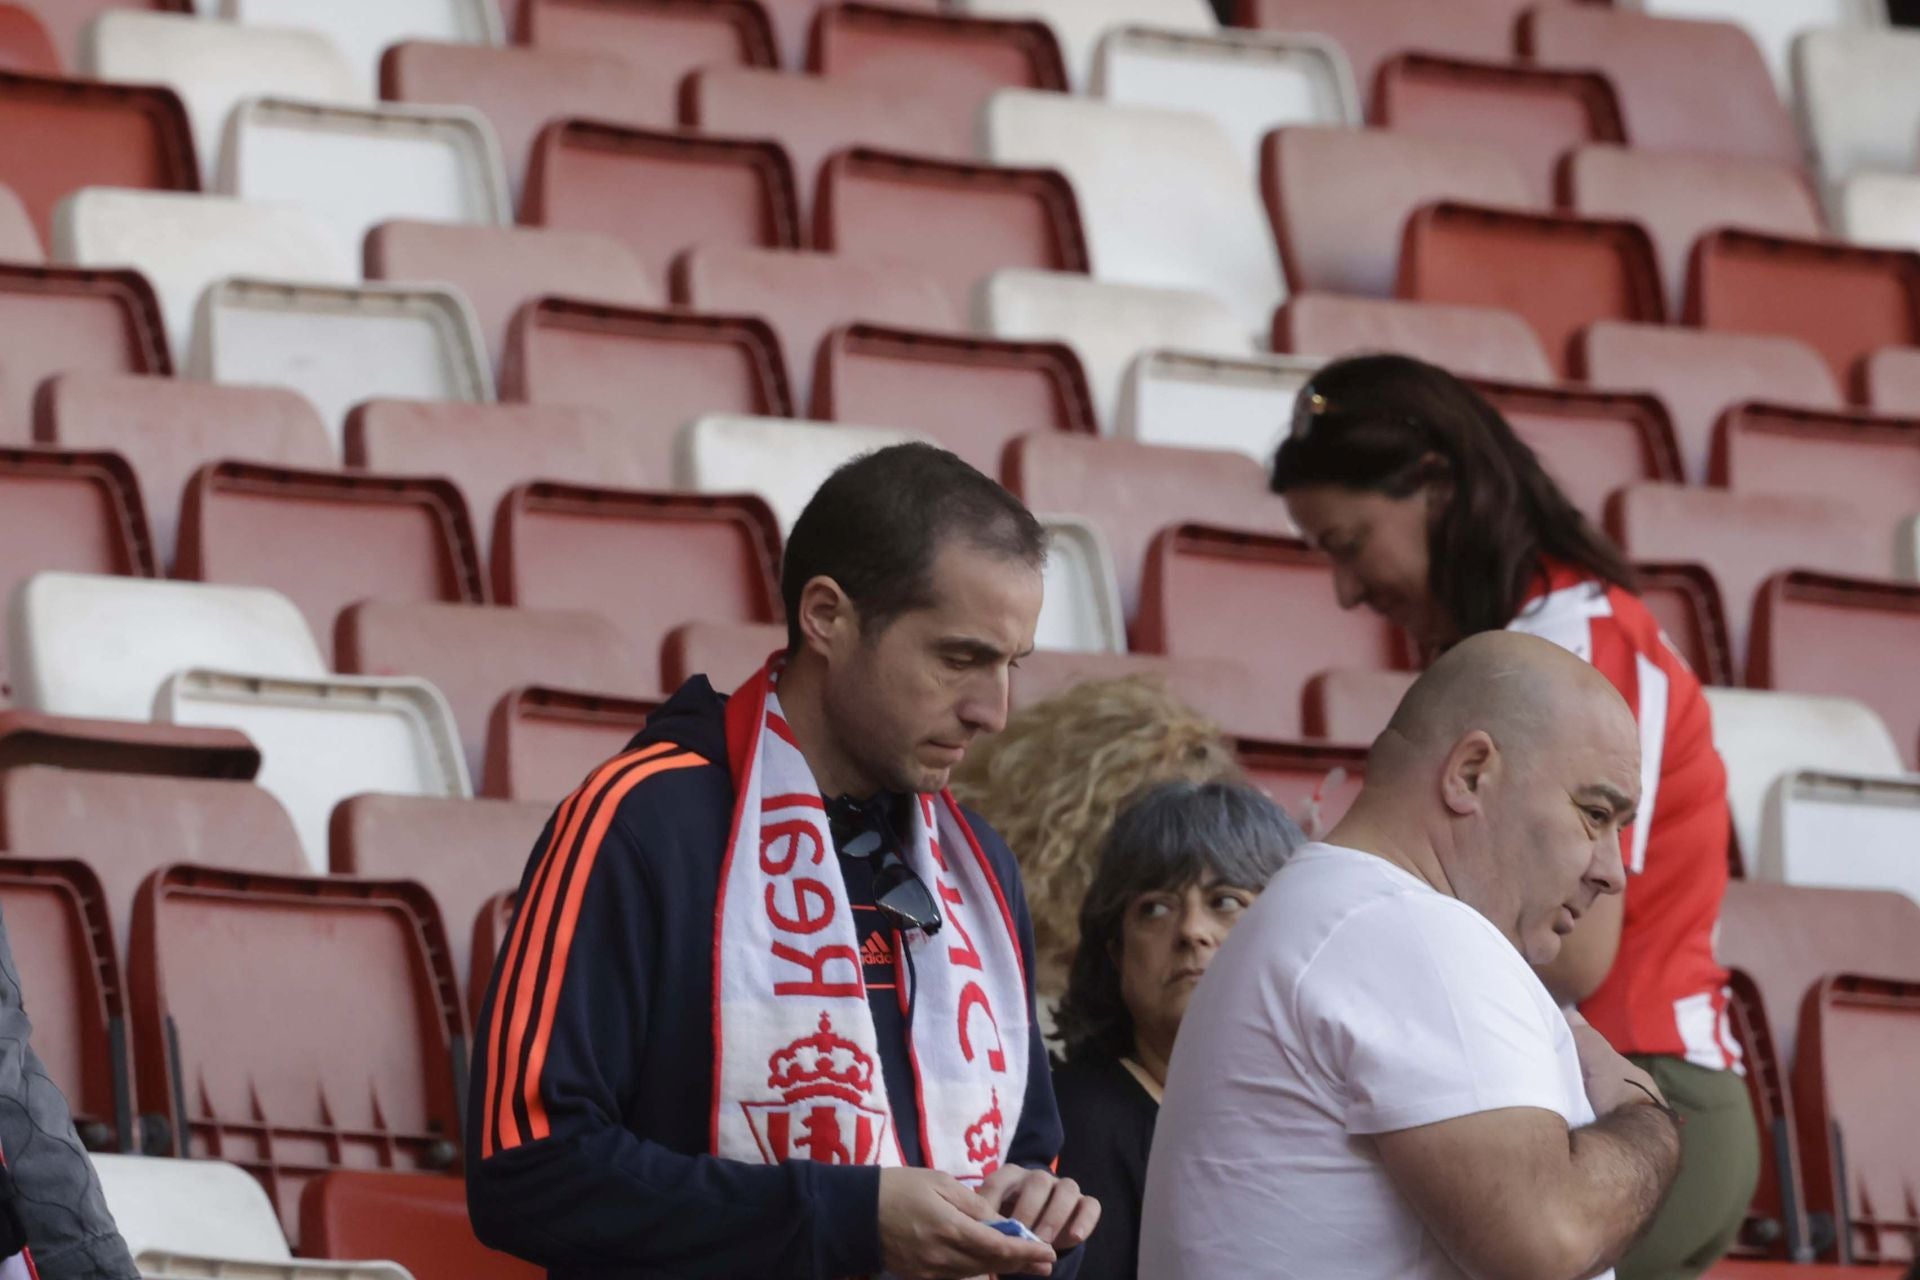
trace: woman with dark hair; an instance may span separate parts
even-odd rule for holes
[[[1636,577],[1621,552],[1578,512],[1501,415],[1475,391],[1439,368],[1399,355],[1337,360],[1318,371],[1300,396],[1288,438],[1277,449],[1272,481],[1305,538],[1331,559],[1338,602],[1346,608],[1364,605],[1402,627],[1431,655],[1483,630],[1514,629],[1555,641],[1593,664],[1620,690],[1640,726],[1642,795],[1635,821],[1621,836],[1626,894],[1602,896],[1573,929],[1558,959],[1539,973],[1560,1003],[1575,1006],[1621,1052],[1650,1072],[1686,1121],[1680,1179],[1648,1234],[1617,1270],[1623,1280],[1699,1276],[1736,1238],[1758,1176],[1758,1140],[1727,1019],[1726,973],[1713,958],[1713,937],[1726,884],[1729,829],[1725,768],[1713,744],[1709,710],[1699,683],[1636,594]]]
[[[1103,842],[1091,885],[1081,907],[1079,940],[1057,1019],[1063,1049],[1053,1082],[1065,1133],[1059,1170],[1102,1204],[1102,1224],[1084,1247],[1082,1280],[1133,1280],[1136,1274],[1141,1198],[1167,1064],[1187,1001],[1227,934],[1304,836],[1283,811],[1262,793],[1241,783],[1169,781],[1140,793],[1121,811]]]

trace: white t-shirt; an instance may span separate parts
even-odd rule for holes
[[[1593,1121],[1572,1036],[1564,1016],[1518,951],[1484,916],[1379,857],[1322,842],[1298,850],[1232,932],[1192,998],[1179,1035],[1156,1128],[1144,1198],[1140,1274],[1143,1280],[1244,1280],[1252,1276],[1309,1280],[1459,1280],[1462,1275],[1397,1191],[1366,1137],[1489,1110],[1529,1106],[1559,1113],[1573,1128]]]

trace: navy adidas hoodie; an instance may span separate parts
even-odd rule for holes
[[[707,1155],[712,1101],[712,957],[715,904],[733,807],[722,697],[697,676],[651,717],[616,771],[599,773],[551,818],[522,879],[519,901],[551,904],[521,956],[508,945],[497,960],[475,1035],[466,1147],[468,1199],[473,1228],[484,1243],[546,1267],[554,1280],[673,1277],[743,1280],[826,1280],[879,1273],[878,1168],[799,1161],[759,1166]],[[1040,1168],[1052,1163],[1063,1139],[1044,1049],[1035,1029],[1022,1117],[1007,1149],[1008,1163]],[[908,1163],[919,1164],[917,1109],[902,1020],[877,1021],[884,1079]],[[966,815],[1005,892],[1018,930],[1032,1002],[1033,932],[1016,864],[1004,842],[977,816]],[[554,826],[579,807],[576,839],[549,851]],[[1058,1280],[1070,1280],[1079,1270],[1079,1249],[1054,1264]]]

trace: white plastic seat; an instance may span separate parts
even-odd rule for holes
[[[1361,126],[1362,110],[1352,71],[1344,52],[1330,40],[1314,35],[1237,31],[1197,35],[1136,26],[1113,29],[1099,42],[1091,92],[1113,103],[1203,113],[1220,125],[1253,172],[1257,172],[1259,147],[1267,131],[1289,125]]]
[[[1885,0],[1616,0],[1618,7],[1636,9],[1658,17],[1732,22],[1744,27],[1763,54],[1783,98],[1791,98],[1791,50],[1794,39],[1803,32],[1824,27],[1885,25]]]
[[[1841,185],[1837,200],[1838,229],[1845,238],[1856,244],[1905,249],[1920,249],[1920,174],[1897,174],[1870,171],[1853,173]]]
[[[224,197],[108,188],[85,188],[62,201],[55,211],[53,254],[55,261],[88,267],[133,266],[143,273],[159,295],[176,369],[188,365],[197,304],[209,285],[229,276],[256,276],[353,285],[361,278],[358,263],[313,216],[294,206],[256,204]]]
[[[1109,284],[1068,273],[1015,270],[995,273],[982,285],[977,297],[976,328],[1000,338],[1061,340],[1071,345],[1082,360],[1104,434],[1116,434],[1123,381],[1134,358],[1144,351],[1166,347],[1187,352],[1239,356],[1251,355],[1253,347],[1236,317],[1217,297],[1195,291]]]
[[[1753,875],[1766,848],[1761,832],[1769,795],[1784,776],[1801,771],[1871,778],[1899,777],[1903,772],[1902,756],[1884,722],[1866,704],[1847,698],[1710,687],[1705,690],[1712,713],[1714,742],[1728,769],[1728,797],[1736,835]]]
[[[1103,535],[1089,520],[1076,516],[1040,514],[1038,518],[1048,531],[1049,551],[1044,573],[1044,601],[1035,632],[1035,648],[1055,651],[1126,653],[1126,635],[1116,566]]]
[[[49,572],[33,576],[15,590],[9,610],[10,675],[15,706],[60,715],[149,722],[159,687],[178,669],[207,665],[244,665],[246,669],[291,677],[324,676],[328,667],[300,609],[283,594],[269,589]]]
[[[1797,770],[1778,779],[1768,793],[1758,856],[1749,862],[1750,877],[1798,885],[1895,890],[1920,902],[1920,774],[1901,778],[1871,779]]]
[[[1225,357],[1152,350],[1135,359],[1125,378],[1115,435],[1148,444],[1225,450],[1242,453],[1267,467],[1288,430],[1296,396],[1322,362],[1310,357],[1280,356]]]
[[[1009,90],[994,94],[984,111],[983,137],[988,154],[996,163],[1057,168],[1070,178],[1078,197],[1095,277],[1104,282],[1200,290],[1215,294],[1233,308],[1246,334],[1265,336],[1286,290],[1273,234],[1243,154],[1212,119],[1188,112],[1122,106],[1055,93]]]
[[[494,395],[490,364],[473,310],[459,294],[444,289],[367,285],[357,287],[296,285],[233,278],[211,286],[201,298],[192,346],[191,375],[216,382],[286,386],[306,396],[328,425],[336,451],[341,449],[346,414],[356,403],[379,398],[488,402]]]
[[[1058,38],[1073,89],[1083,91],[1092,77],[1097,48],[1103,35],[1121,26],[1140,25],[1172,32],[1203,34],[1219,31],[1219,22],[1207,0],[958,0],[952,7],[975,15],[1024,18],[1038,17],[1046,22]]]
[[[493,0],[322,0],[221,0],[221,15],[250,25],[308,28],[328,36],[362,78],[370,97],[378,96],[380,60],[388,46],[410,39],[502,45],[504,33],[500,10]]]
[[[84,30],[80,69],[99,78],[130,83],[160,83],[175,89],[188,109],[204,187],[211,189],[217,178],[228,118],[240,100],[270,94],[312,102],[349,104],[370,103],[376,94],[328,37],[310,30],[253,26],[184,15],[126,10],[104,12]]]
[[[92,1155],[91,1160],[99,1176],[107,1207],[131,1255],[159,1252],[272,1262],[292,1259],[277,1215],[261,1183],[239,1166],[219,1160],[117,1155]]]
[[[244,731],[261,751],[263,761],[256,782],[276,797],[289,814],[314,873],[325,874],[329,868],[329,822],[336,803],[363,792],[465,798],[473,795],[458,729],[445,698],[429,683],[418,679],[329,676],[300,678],[196,667],[170,675],[156,698],[153,720],[171,724],[233,727]]]
[[[325,224],[355,261],[359,261],[366,233],[381,222],[403,219],[507,226],[513,219],[500,147],[484,117],[470,108],[405,106],[349,107],[317,105],[276,98],[254,98],[234,107],[218,182],[220,191],[252,201],[297,204]]]
[[[1920,140],[1920,32],[1843,27],[1806,32],[1795,41],[1793,53],[1797,111],[1825,194],[1831,202],[1848,176],[1859,171],[1910,173],[1917,168],[1916,145]]]
[[[930,440],[903,430],[748,416],[708,415],[686,425],[676,440],[675,466],[678,486],[697,492],[758,494],[774,510],[784,539],[814,493],[835,469],[857,456],[900,443]]]

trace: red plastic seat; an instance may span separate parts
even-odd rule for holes
[[[991,167],[857,149],[835,155],[822,170],[815,211],[814,242],[817,248],[855,258],[913,262],[942,280],[958,316],[972,316],[975,284],[994,271],[1011,268],[1087,272],[1089,257],[1074,191],[1067,179],[1056,170]]]
[[[66,717],[14,710],[0,712],[0,770],[31,764],[179,777],[250,779],[258,775],[261,753],[245,734],[235,729]]]
[[[617,695],[636,686],[651,690],[656,655],[632,653],[620,632],[599,613],[453,604],[368,601],[348,607],[339,616],[334,667],[343,674],[423,677],[445,694],[460,730],[472,779],[483,775],[489,718],[502,697],[515,688],[543,683]]]
[[[1920,742],[1920,682],[1914,679],[1914,657],[1920,653],[1920,585],[1795,572],[1773,576],[1760,591],[1755,608],[1747,675],[1751,687],[1851,697],[1867,703],[1879,714],[1905,752],[1909,768],[1920,769],[1914,745]]]
[[[1520,382],[1552,380],[1555,373],[1541,342],[1525,318],[1512,311],[1486,307],[1411,302],[1316,293],[1293,294],[1275,313],[1273,346],[1279,352],[1332,358],[1357,353],[1395,351],[1434,363],[1462,376]]]
[[[1873,353],[1860,363],[1857,372],[1857,399],[1879,412],[1920,416],[1920,349],[1886,348]]]
[[[1598,525],[1610,493],[1626,485],[1647,482],[1678,482],[1683,477],[1671,422],[1659,401],[1651,395],[1592,391],[1573,387],[1549,387],[1477,382],[1473,386],[1498,409],[1578,509]]]
[[[1364,783],[1368,752],[1362,747],[1241,737],[1234,744],[1236,756],[1251,781],[1286,811],[1312,839],[1321,838],[1344,817]]]
[[[499,387],[502,400],[594,410],[620,422],[631,431],[634,457],[643,473],[661,482],[673,474],[673,443],[684,425],[706,414],[791,417],[794,407],[775,332],[758,318],[695,315],[684,312],[614,308],[549,297],[525,306],[513,321]]]
[[[1436,4],[1427,0],[1237,0],[1236,19],[1239,26],[1296,34],[1323,34],[1335,40],[1347,54],[1363,98],[1369,94],[1381,62],[1402,53],[1423,52],[1494,62],[1511,56],[1515,48],[1512,10],[1489,4]]]
[[[1621,8],[1576,4],[1543,4],[1523,18],[1519,32],[1522,51],[1541,65],[1587,69],[1603,73],[1613,85],[1630,144],[1639,150],[1720,154],[1794,165],[1800,163],[1801,143],[1758,48],[1744,29],[1732,23],[1659,18]]]
[[[763,7],[754,0],[599,0],[511,0],[517,6],[516,43],[536,48],[610,54],[641,68],[660,84],[677,85],[686,74],[708,65],[775,66],[776,59],[772,29]]]
[[[141,9],[158,12],[193,13],[193,0],[17,0],[20,4],[38,18],[67,66],[76,67],[80,64],[81,35],[87,24],[101,12],[111,9]]]
[[[626,244],[609,236],[551,229],[489,227],[403,221],[380,224],[365,239],[365,273],[369,280],[453,284],[474,306],[496,371],[500,369],[513,317],[522,305],[548,295],[620,306],[649,307],[664,301],[659,284]]]
[[[1067,344],[964,337],[860,325],[834,331],[822,344],[811,415],[820,420],[893,427],[921,434],[962,457],[986,475],[1000,476],[1007,447],[1016,437],[1029,434],[1059,434],[1092,437],[1097,431],[1092,394],[1078,356]]]
[[[1261,183],[1267,211],[1277,238],[1290,289],[1386,297],[1393,294],[1406,219],[1419,206],[1450,199],[1485,205],[1546,208],[1547,200],[1515,157],[1497,143],[1476,137],[1422,136],[1410,132],[1291,126],[1268,134],[1261,147]]]
[[[694,621],[675,628],[664,641],[662,652],[663,690],[673,691],[694,675],[705,675],[716,690],[724,694],[731,693],[761,668],[772,653],[787,648],[787,629],[783,623],[733,623]]]
[[[1835,411],[1821,412],[1751,404],[1732,408],[1720,419],[1710,474],[1712,483],[1745,493],[1791,493],[1844,497],[1862,516],[1882,521],[1890,530],[1920,511],[1920,419],[1883,418]]]
[[[469,995],[468,1005],[470,1025],[477,1025],[496,959],[510,929],[518,895],[516,890],[490,896],[483,903],[472,924],[470,944]]]
[[[496,707],[490,724],[484,787],[485,794],[515,800],[538,801],[551,806],[576,789],[594,768],[619,753],[644,725],[647,716],[660,704],[657,699],[612,697],[537,687],[514,690]]]
[[[1291,740],[1301,734],[1301,694],[1307,682],[1322,670],[1358,666],[1391,669],[1402,665],[1402,642],[1391,625],[1366,610],[1342,610],[1336,600],[1330,566],[1303,543],[1290,538],[1186,524],[1159,532],[1148,550],[1132,647],[1142,652],[1225,659],[1239,663],[1257,679],[1246,714],[1268,728],[1259,736]]]
[[[90,373],[60,375],[45,382],[36,407],[35,435],[41,441],[66,447],[113,451],[127,460],[137,478],[161,566],[172,565],[181,503],[186,483],[200,467],[214,461],[241,460],[305,469],[328,469],[335,461],[328,428],[309,402],[296,393],[280,388],[233,386],[149,376]]]
[[[731,244],[776,248],[800,246],[802,233],[795,177],[784,151],[776,142],[622,128],[592,121],[572,120],[550,123],[537,139],[522,202],[521,222],[532,225],[602,233],[624,241],[647,268],[662,277],[674,256],[697,244]]]
[[[56,374],[68,372],[171,375],[172,371],[158,298],[143,276],[131,271],[96,271],[0,263],[0,442],[25,444],[33,439],[35,393],[43,381]]]
[[[1534,203],[1544,206],[1554,198],[1556,171],[1562,154],[1587,144],[1624,142],[1625,133],[1611,85],[1603,75],[1497,62],[1460,60],[1406,53],[1381,65],[1373,87],[1370,116],[1375,124],[1395,131],[1440,140],[1461,140],[1495,147],[1509,156],[1524,175]]]
[[[45,257],[39,235],[25,206],[11,188],[0,182],[0,260],[28,265],[42,263]]]
[[[32,10],[16,4],[0,4],[0,71],[53,76],[60,75],[64,69],[61,58],[46,28]]]
[[[1709,333],[1677,327],[1604,321],[1591,326],[1574,341],[1573,373],[1588,384],[1615,391],[1649,391],[1659,396],[1672,421],[1688,482],[1701,483],[1707,480],[1715,425],[1725,411],[1746,400],[1816,409],[1838,409],[1844,401],[1831,370],[1818,351],[1797,339],[1726,333]]]
[[[500,499],[514,486],[539,480],[639,489],[654,477],[640,462],[649,449],[643,435],[608,413],[563,405],[480,405],[450,402],[374,400],[355,407],[346,423],[345,458],[348,467],[392,475],[438,476],[451,480],[463,495],[477,536],[490,548]]]
[[[1004,475],[1007,486],[1037,513],[1078,515],[1089,519],[1104,537],[1119,574],[1123,611],[1129,622],[1136,618],[1148,550],[1163,528],[1203,522],[1280,535],[1294,533],[1284,502],[1269,490],[1266,469],[1245,454],[1158,446],[1096,436],[1024,435],[1007,448]]]
[[[1920,346],[1920,253],[1868,248],[1824,241],[1790,239],[1724,229],[1702,237],[1696,246],[1689,279],[1688,322],[1710,330],[1783,335],[1802,339],[1823,353],[1841,386],[1852,386],[1858,362],[1883,346]]]
[[[516,885],[552,810],[549,804],[497,800],[366,794],[343,800],[334,810],[330,828],[330,870],[335,874],[382,880],[412,880],[425,886],[437,904],[447,931],[454,971],[464,985],[470,978],[471,923],[486,900]],[[354,1256],[394,1257],[387,1253],[362,1253]]]
[[[1741,1258],[1789,1258],[1808,1250],[1809,1225],[1806,1217],[1792,1095],[1785,1064],[1779,1056],[1760,992],[1751,975],[1734,968],[1729,975],[1728,1033],[1742,1063],[1760,1142],[1760,1172],[1753,1200],[1730,1256]],[[1779,1280],[1791,1280],[1792,1273],[1784,1273]]]
[[[282,591],[300,607],[325,654],[333,654],[336,620],[346,607],[364,599],[482,603],[487,596],[477,540],[459,491],[443,479],[377,477],[353,473],[286,470],[243,463],[220,463],[203,468],[188,486],[182,514],[176,576],[187,580],[270,587]]]
[[[496,597],[502,604],[548,609],[579,609],[600,612],[619,628],[640,661],[657,660],[665,635],[685,621],[777,622],[782,620],[778,576],[780,540],[773,512],[757,497],[611,491],[536,483],[513,490],[502,501],[493,564]],[[635,570],[645,571],[645,589],[635,589]]]
[[[1711,573],[1701,565],[1682,562],[1645,562],[1634,565],[1639,579],[1640,598],[1673,645],[1703,683],[1724,686],[1736,683],[1726,611],[1718,586]]]
[[[691,128],[730,136],[771,138],[782,144],[791,160],[805,225],[810,225],[813,195],[822,165],[833,152],[854,147],[867,147],[961,160],[972,158],[976,148],[974,124],[909,89],[890,85],[753,68],[706,68],[690,76],[682,93],[680,123]]]
[[[1520,313],[1532,324],[1559,376],[1566,376],[1574,335],[1597,319],[1659,322],[1665,317],[1658,270],[1648,233],[1633,223],[1533,214],[1446,203],[1423,208],[1409,219],[1400,267],[1398,294],[1412,300],[1502,307]]]
[[[27,208],[43,244],[52,245],[54,208],[62,198],[88,185],[178,191],[199,191],[200,178],[186,110],[172,89],[0,72],[0,183],[11,187]]]
[[[1606,515],[1606,530],[1633,559],[1695,561],[1712,573],[1724,603],[1732,641],[1733,671],[1745,671],[1748,626],[1761,585],[1774,573],[1799,568],[1836,573],[1891,573],[1892,539],[1880,522],[1863,519],[1845,499],[1786,495],[1755,495],[1669,484],[1633,485],[1610,498]]]
[[[138,774],[25,764],[0,772],[0,848],[18,852],[57,851],[82,855],[96,874],[116,947],[125,949],[130,938],[135,899],[143,880],[156,869],[180,862],[267,873],[302,874],[308,865],[290,817],[270,793],[248,781]]]
[[[85,863],[11,856],[0,858],[0,907],[16,973],[25,975],[27,1007],[32,1011],[32,1048],[66,1100],[82,1143],[91,1151],[133,1151],[140,1145],[131,1107],[131,1061],[127,1049],[127,994],[121,966],[112,944],[111,916],[97,878]]]
[[[955,310],[936,278],[899,265],[884,266],[823,254],[713,246],[692,250],[675,262],[671,278],[673,302],[707,313],[758,316],[775,329],[797,406],[810,404],[817,352],[827,332],[841,325],[862,322],[938,331],[963,329],[965,316]],[[876,423],[893,425],[890,419],[879,418]]]
[[[1134,653],[1102,653],[1039,650],[1023,659],[1011,683],[1011,706],[1018,712],[1086,682],[1143,676],[1161,682],[1171,694],[1229,734],[1255,734],[1263,728],[1259,714],[1250,708],[1249,693],[1256,680],[1251,672],[1235,660]]]
[[[464,1017],[444,929],[426,889],[408,884],[255,875],[177,866],[147,880],[137,900],[129,973],[135,1034],[140,1110],[167,1118],[170,1154],[220,1157],[245,1167],[264,1184],[295,1247],[299,1248],[299,1196],[306,1181],[333,1168],[377,1166],[405,1170],[445,1170],[458,1167],[462,1121]]]
[[[311,1181],[303,1193],[301,1207],[303,1247],[307,1256],[338,1259],[378,1258],[399,1263],[417,1280],[540,1280],[545,1270],[480,1244],[468,1219],[465,1184],[457,1177],[370,1171],[336,1171]]]
[[[516,192],[521,190],[537,136],[548,123],[565,118],[584,118],[637,128],[667,128],[677,122],[679,70],[669,67],[656,70],[597,48],[582,49],[498,47],[481,44],[410,41],[390,47],[381,62],[382,98],[391,101],[431,105],[457,103],[476,108],[489,120],[500,143],[509,181]]]
[[[1385,728],[1405,694],[1418,677],[1416,672],[1335,669],[1320,673],[1309,680],[1303,692],[1303,730],[1307,737],[1358,746],[1368,746]]]

